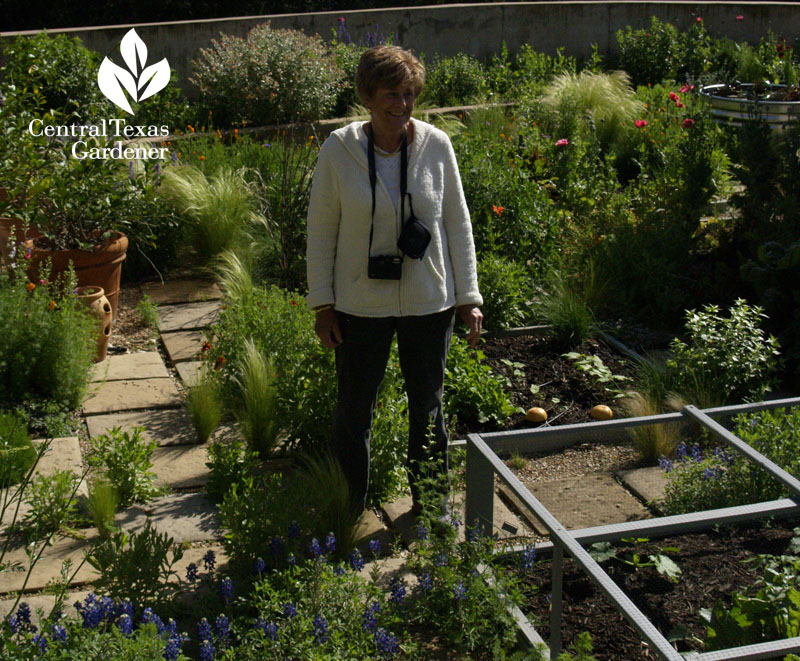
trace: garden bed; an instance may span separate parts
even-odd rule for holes
[[[763,573],[758,566],[744,562],[756,554],[787,554],[792,536],[793,522],[779,522],[767,527],[751,526],[670,537],[633,545],[621,543],[616,545],[619,556],[628,556],[634,551],[644,558],[666,547],[677,547],[679,552],[666,554],[683,570],[677,584],[657,573],[653,567],[635,568],[614,560],[607,561],[602,566],[616,583],[665,636],[680,631],[676,644],[679,651],[703,650],[706,629],[699,613],[701,608],[711,608],[721,598],[729,607],[731,594],[737,591],[747,591]],[[570,558],[564,564],[564,604],[562,631],[563,644],[567,648],[581,632],[588,631],[592,635],[595,657],[600,660],[629,661],[658,658],[641,640],[640,636],[604,594]],[[537,629],[546,641],[550,637],[549,617],[552,568],[550,561],[538,563],[524,578],[525,583],[537,590],[523,610],[538,623]]]

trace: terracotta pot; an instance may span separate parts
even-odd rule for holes
[[[42,278],[52,281],[67,271],[69,262],[73,263],[79,286],[97,286],[103,289],[112,309],[113,318],[116,319],[117,311],[117,303],[120,284],[122,262],[125,258],[128,245],[128,238],[119,232],[98,246],[93,250],[60,250],[52,251],[36,247],[33,241],[26,242],[25,248],[32,250],[28,274],[31,281],[37,282]],[[47,275],[39,274],[47,258],[51,260],[52,266]]]
[[[38,238],[41,234],[35,225],[29,225],[27,233],[24,230],[24,221],[19,219],[4,217],[0,217],[0,263],[5,263],[11,253],[13,244],[18,243],[23,243],[29,239],[33,239]]]
[[[102,362],[107,357],[107,350],[110,338],[112,323],[112,309],[110,304],[101,287],[93,286],[84,286],[76,288],[76,295],[78,299],[90,309],[99,322],[99,327],[97,341],[97,354],[95,358],[95,362]]]

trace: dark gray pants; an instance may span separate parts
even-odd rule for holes
[[[371,425],[379,387],[388,361],[393,335],[397,332],[399,358],[409,402],[409,436],[407,466],[414,502],[418,502],[416,463],[428,457],[442,458],[443,469],[447,468],[447,435],[442,407],[444,372],[454,324],[454,308],[430,315],[374,318],[362,317],[336,312],[344,341],[335,350],[338,385],[338,397],[331,448],[341,464],[350,486],[354,507],[364,509],[368,489]],[[428,427],[432,425],[432,438],[428,438]],[[429,446],[427,455],[424,448]]]

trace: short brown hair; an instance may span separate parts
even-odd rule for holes
[[[356,83],[357,89],[363,101],[372,100],[379,87],[392,88],[407,84],[411,86],[414,91],[415,97],[419,95],[424,85],[425,75],[424,65],[409,51],[397,46],[380,45],[369,49],[363,53],[360,59],[356,76]]]

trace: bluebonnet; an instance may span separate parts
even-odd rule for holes
[[[290,553],[288,557],[287,558],[287,564],[290,566],[295,566],[296,564],[296,558],[294,554],[295,553]]]
[[[67,640],[67,630],[60,624],[53,624],[51,627],[51,636],[55,641],[64,642]]]
[[[427,592],[432,589],[433,582],[432,577],[430,571],[427,570],[420,572],[417,576],[419,586],[422,591]]]
[[[333,532],[329,532],[324,541],[324,548],[327,553],[335,552],[336,548],[336,540],[335,536]]]
[[[368,632],[374,632],[377,626],[377,620],[376,616],[380,613],[381,608],[379,602],[375,601],[366,606],[362,616],[362,629]]]
[[[406,588],[404,582],[395,576],[390,583],[390,595],[389,600],[399,605],[402,603],[406,595]]]
[[[173,164],[178,162],[178,157],[177,152],[173,151],[171,155],[171,159]]]
[[[350,36],[345,24],[345,17],[338,17],[337,34],[337,42],[342,43],[348,44],[352,43],[352,39]]]
[[[282,538],[278,536],[274,536],[270,538],[269,547],[270,553],[274,560],[276,561],[282,556],[283,542]]]
[[[215,652],[213,644],[210,639],[204,639],[200,646],[199,653],[199,661],[213,661]]]
[[[216,561],[215,554],[213,550],[208,550],[206,554],[202,557],[206,571],[213,572],[215,567]]]
[[[447,553],[444,549],[435,557],[434,563],[437,567],[448,566],[448,558]]]
[[[374,555],[378,555],[381,550],[381,542],[377,539],[371,539],[368,546],[370,551]]]
[[[291,539],[295,539],[299,538],[300,534],[300,529],[299,525],[295,519],[289,524],[288,531],[288,537]]]
[[[182,646],[188,639],[188,634],[178,634],[177,632],[173,632],[169,637],[163,653],[163,658],[168,661],[173,661],[180,656]]]
[[[284,616],[288,618],[294,618],[297,614],[296,608],[293,602],[286,602],[283,607],[283,612]]]
[[[665,457],[659,457],[658,463],[659,467],[666,473],[669,473],[673,468],[673,462]]]
[[[691,453],[692,459],[698,462],[702,460],[702,451],[699,445],[693,445],[691,449]]]
[[[454,516],[451,520],[451,525],[454,529],[458,529],[462,524],[462,522],[459,518],[455,517]]]
[[[309,546],[309,552],[311,553],[312,557],[316,558],[322,555],[322,550],[318,539],[313,537]]]
[[[328,638],[328,625],[326,619],[321,614],[317,614],[313,621],[314,631],[314,642],[318,644],[325,642]]]
[[[220,597],[223,603],[226,604],[230,603],[233,599],[234,595],[234,588],[233,583],[230,577],[224,576],[220,583]]]
[[[390,657],[396,655],[399,649],[398,640],[396,636],[382,627],[376,630],[374,634],[374,638],[376,646],[383,656]]]
[[[466,538],[468,542],[474,542],[480,539],[481,536],[483,536],[483,526],[481,522],[477,522],[474,527],[469,527],[466,531]]]
[[[683,460],[687,458],[689,453],[688,448],[685,442],[680,442],[676,448],[676,452],[678,460]]]
[[[177,625],[174,619],[170,618],[164,628],[164,629],[170,636],[174,636],[178,634]]]
[[[75,602],[75,608],[81,614],[84,628],[89,629],[97,628],[102,621],[110,620],[114,618],[116,614],[116,609],[113,600],[109,597],[105,596],[98,599],[94,593],[90,593],[85,599],[83,603],[79,602]]]
[[[154,623],[156,627],[159,634],[163,633],[165,629],[165,625],[159,616],[148,606],[143,612],[141,619],[141,624],[146,624],[151,622]]]
[[[734,456],[730,452],[723,448],[719,447],[714,449],[714,456],[728,465],[732,464],[734,460]]]
[[[30,606],[25,602],[21,602],[17,609],[17,613],[20,624],[28,626],[31,624],[31,613]]]
[[[418,539],[423,541],[427,540],[429,535],[428,530],[422,523],[417,526],[417,533]]]
[[[263,618],[256,618],[255,628],[262,630],[266,636],[272,640],[276,640],[277,638],[278,628],[276,624],[272,622],[268,622]]]
[[[158,177],[161,173],[161,164],[158,162],[156,162],[154,166],[154,172]]]
[[[118,617],[124,614],[126,614],[133,619],[134,611],[134,607],[131,601],[127,598],[120,602],[115,609],[116,613],[117,618]]]
[[[190,563],[186,569],[186,578],[190,583],[194,583],[198,577],[198,566],[194,563]]]
[[[335,565],[333,569],[333,573],[337,576],[341,576],[345,574],[345,570],[341,563],[339,563]]]
[[[350,565],[354,571],[361,571],[364,567],[365,563],[361,554],[356,548],[350,553],[349,560]]]
[[[117,621],[117,625],[123,635],[128,636],[132,635],[133,629],[133,619],[126,613],[121,614]]]
[[[526,546],[523,550],[521,556],[522,566],[525,571],[529,571],[533,568],[535,561],[536,555],[536,551],[535,547],[531,546]]]
[[[463,582],[459,582],[458,584],[454,586],[453,590],[454,598],[457,600],[461,600],[465,599],[466,595],[466,591]]]
[[[211,626],[207,619],[208,618],[203,617],[198,624],[198,637],[200,641],[207,640],[211,640],[213,636]]]
[[[259,557],[254,561],[253,566],[253,573],[259,575],[263,574],[266,568],[266,564],[264,560]]]
[[[41,633],[36,635],[33,639],[33,644],[38,645],[41,653],[44,654],[47,649],[47,640],[44,634]]]
[[[215,621],[215,628],[219,641],[222,646],[226,646],[230,635],[230,620],[226,615],[220,614]]]

